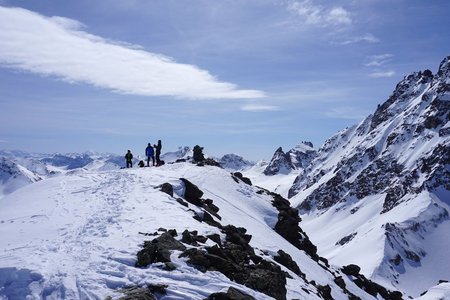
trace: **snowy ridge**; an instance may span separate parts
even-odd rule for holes
[[[224,292],[231,286],[256,299],[274,299],[268,295],[233,281],[217,271],[202,272],[180,255],[180,251],[173,251],[170,257],[172,269],[166,269],[165,263],[153,263],[145,267],[135,267],[137,254],[142,248],[143,243],[163,234],[165,229],[175,229],[179,234],[186,230],[204,236],[216,235],[225,238],[219,227],[210,225],[219,222],[245,228],[250,239],[249,244],[260,259],[290,274],[286,279],[286,294],[275,299],[348,299],[350,294],[365,299],[376,299],[355,284],[349,276],[291,244],[273,229],[279,222],[278,212],[273,203],[275,198],[270,193],[237,180],[223,169],[215,167],[199,167],[189,163],[177,163],[155,168],[141,168],[107,171],[90,171],[83,169],[40,181],[17,190],[0,200],[0,231],[2,238],[0,244],[0,299],[93,299],[118,298],[123,296],[123,288],[132,286],[165,285],[166,295],[159,295],[157,299],[206,299],[211,293]],[[198,221],[207,214],[202,207],[188,203],[187,188],[181,177],[195,183],[204,193],[203,199],[211,199],[218,210],[211,221]],[[275,260],[279,250],[284,250],[301,269],[300,273],[295,273]],[[207,239],[196,246],[185,244],[188,249],[204,249],[216,245],[213,240]],[[170,184],[174,192],[173,197],[160,190],[163,183]],[[277,198],[279,204],[285,201]]]
[[[333,264],[342,265],[353,262],[362,267],[363,273],[383,283],[402,290],[413,296],[417,296],[441,280],[450,280],[450,268],[440,268],[435,266],[448,261],[447,255],[438,250],[450,243],[444,235],[436,235],[450,229],[449,210],[450,200],[450,141],[449,137],[450,87],[449,56],[441,64],[438,72],[434,75],[428,70],[411,74],[399,83],[389,99],[357,126],[343,130],[327,141],[319,151],[316,159],[296,179],[289,191],[290,202],[302,210],[305,229],[318,246],[320,254],[328,258]]]

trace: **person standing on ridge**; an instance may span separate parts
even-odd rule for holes
[[[132,162],[133,156],[130,150],[129,149],[125,156],[126,162],[126,167],[128,168],[132,168]]]
[[[161,153],[162,143],[161,145],[161,140],[158,140],[158,141],[157,145],[154,145],[156,154],[156,165],[159,166],[161,165],[160,155]]]
[[[151,158],[152,160],[152,165],[155,166],[155,163],[154,150],[151,144],[149,142],[148,145],[145,150],[145,154],[147,157],[147,167],[149,167],[149,164]]]

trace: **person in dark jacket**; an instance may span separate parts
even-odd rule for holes
[[[128,168],[132,168],[132,162],[133,156],[130,150],[129,149],[125,156],[126,162],[126,167]]]
[[[152,165],[155,166],[155,161],[154,150],[151,144],[149,142],[148,145],[145,150],[145,154],[147,157],[147,167],[149,167],[149,164],[151,158],[152,160]]]
[[[157,166],[160,166],[161,164],[160,156],[161,152],[162,144],[161,145],[161,140],[158,140],[158,143],[155,145],[153,146],[155,147],[156,161]]]

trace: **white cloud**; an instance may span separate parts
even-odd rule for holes
[[[342,45],[346,45],[353,44],[361,42],[373,43],[377,43],[381,41],[376,37],[373,35],[369,33],[368,33],[360,36],[358,36],[350,37],[346,38],[341,41],[336,42],[336,44]]]
[[[277,111],[281,109],[277,106],[268,105],[254,104],[249,104],[241,107],[241,111],[258,112]]]
[[[233,98],[237,99],[246,98],[259,98],[265,96],[264,92],[257,90],[248,90],[240,89],[234,84],[220,81],[208,72],[193,65],[178,63],[171,58],[158,54],[148,52],[135,46],[123,43],[110,41],[80,30],[85,26],[77,21],[61,17],[48,18],[25,9],[0,7],[0,64],[7,67],[19,69],[47,76],[54,76],[69,82],[81,82],[108,89],[121,93],[148,96],[173,96],[182,98],[197,99]]]
[[[395,71],[391,70],[386,70],[388,71],[379,71],[373,72],[369,74],[369,77],[375,78],[392,77],[396,74]]]
[[[305,20],[306,23],[322,27],[341,26],[346,26],[351,24],[352,22],[351,14],[348,11],[341,7],[335,7],[331,9],[328,9],[320,5],[316,5],[310,0],[305,0],[301,1],[295,0],[289,0],[287,3],[287,9],[294,14]]]
[[[382,55],[377,55],[369,56],[367,59],[368,62],[364,65],[366,66],[371,67],[379,67],[383,65],[392,60],[393,55],[391,54],[380,54]]]
[[[338,8],[333,8],[326,16],[327,22],[331,24],[337,24],[348,25],[352,23],[352,20],[350,16],[350,13],[341,7],[336,7]]]

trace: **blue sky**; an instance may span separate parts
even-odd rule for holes
[[[318,1],[312,0],[223,0],[219,1],[203,0],[106,0],[24,1],[0,0],[0,149],[16,149],[40,152],[81,152],[87,150],[123,154],[128,149],[142,155],[147,142],[163,141],[163,152],[174,151],[180,146],[202,145],[207,153],[218,156],[228,153],[236,153],[253,160],[270,159],[277,146],[287,150],[304,140],[312,141],[319,148],[326,139],[343,128],[358,123],[388,97],[402,78],[411,72],[428,69],[435,72],[442,59],[450,53],[450,1],[391,0]]]

